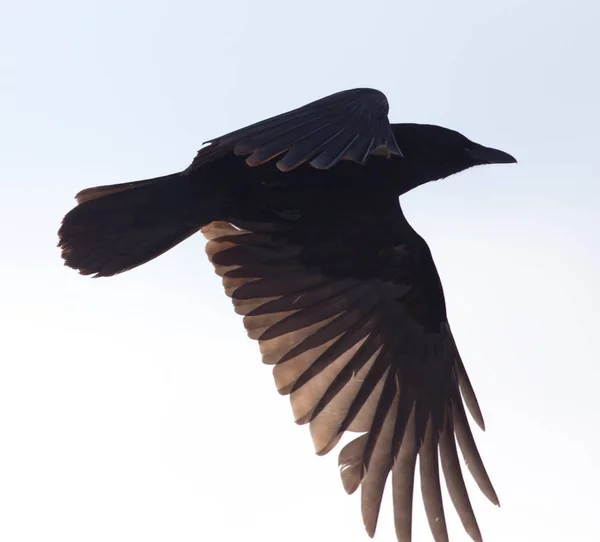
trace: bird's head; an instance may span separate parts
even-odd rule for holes
[[[419,124],[394,124],[392,128],[397,143],[403,154],[404,159],[397,162],[405,162],[401,167],[405,167],[412,178],[414,178],[417,186],[429,181],[441,179],[475,166],[489,164],[516,163],[516,158],[503,151],[481,145],[470,140],[458,132],[440,126]]]

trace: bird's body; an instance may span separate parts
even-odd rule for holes
[[[474,443],[462,401],[481,428],[484,421],[448,325],[442,286],[428,246],[406,221],[398,197],[417,186],[479,164],[515,161],[507,154],[475,144],[456,132],[431,125],[388,124],[386,98],[376,90],[358,89],[341,93],[212,141],[183,173],[141,182],[86,189],[77,196],[80,204],[65,217],[60,233],[65,262],[85,274],[108,276],[137,266],[155,257],[200,229],[208,239],[207,253],[252,338],[259,340],[264,362],[272,365],[278,391],[290,395],[296,422],[309,424],[317,453],[328,453],[347,430],[364,433],[340,451],[342,482],[349,493],[362,486],[362,514],[369,535],[374,533],[385,482],[391,470],[396,529],[400,541],[410,541],[414,469],[418,457],[422,490],[430,525],[436,541],[448,540],[440,491],[439,456],[451,498],[467,531],[476,540],[482,539],[463,482],[454,434],[479,487],[494,503],[498,501]]]

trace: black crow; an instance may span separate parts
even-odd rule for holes
[[[210,141],[185,171],[149,180],[84,189],[77,196],[78,205],[65,216],[58,235],[65,264],[87,275],[111,276],[148,262],[200,230],[208,240],[206,251],[251,338],[258,340],[264,363],[272,365],[278,392],[289,395],[297,424],[309,424],[317,454],[327,454],[347,430],[362,434],[341,449],[339,462],[344,489],[350,494],[360,486],[362,514],[367,533],[373,537],[386,481],[390,472],[397,540],[410,542],[414,475],[418,457],[422,494],[431,531],[436,542],[448,540],[440,487],[439,460],[450,496],[467,533],[477,542],[481,536],[463,480],[456,441],[480,490],[496,505],[498,500],[474,442],[464,405],[481,429],[485,428],[480,408],[449,328],[442,286],[428,246],[406,220],[398,198],[411,189],[477,165],[516,162],[510,154],[477,144],[455,131],[433,125],[389,124],[387,98],[377,90],[360,88],[341,92]]]

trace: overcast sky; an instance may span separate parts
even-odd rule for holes
[[[277,393],[268,367],[261,364],[257,343],[250,341],[204,254],[204,237],[195,236],[152,263],[113,279],[91,280],[63,267],[56,244],[58,224],[80,188],[157,176],[186,168],[203,141],[342,89],[368,85],[383,90],[390,100],[392,121],[436,123],[457,129],[475,141],[505,150],[518,158],[520,165],[479,168],[418,189],[402,199],[407,216],[430,245],[444,285],[451,325],[487,421],[487,432],[473,431],[503,506],[498,510],[469,484],[485,542],[596,541],[600,539],[599,343],[600,123],[598,54],[600,50],[600,3],[583,0],[573,3],[540,0],[466,1],[209,1],[23,0],[0,6],[0,540],[8,542],[58,540],[62,542],[325,541],[365,542],[358,496],[346,497],[338,476],[337,450],[323,459],[314,455],[308,428],[295,426],[288,400]],[[375,540],[394,540],[390,494],[386,494]],[[414,542],[431,540],[418,492],[414,523]],[[451,540],[468,540],[447,501]]]

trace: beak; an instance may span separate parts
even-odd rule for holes
[[[517,160],[509,154],[503,151],[496,149],[482,146],[482,145],[475,144],[469,151],[473,159],[481,163],[486,164],[517,163]]]

